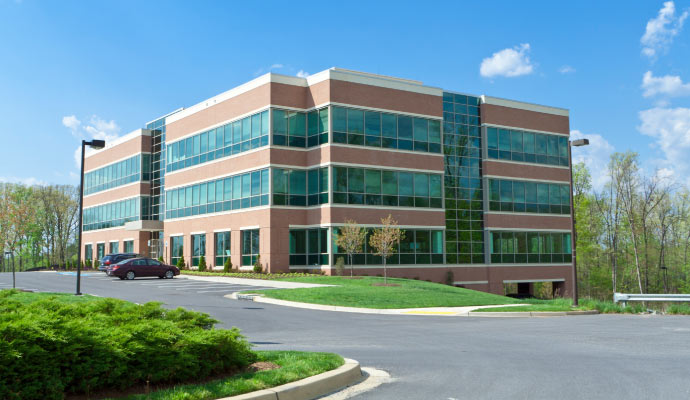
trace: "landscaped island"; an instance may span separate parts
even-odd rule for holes
[[[0,297],[0,399],[60,399],[83,395],[93,398],[167,399],[171,398],[198,399],[214,399],[272,387],[331,370],[342,365],[344,360],[336,354],[271,351],[267,352],[253,351],[250,344],[236,328],[228,330],[213,328],[217,321],[206,314],[180,309],[165,309],[158,303],[135,304],[118,299],[45,293],[28,293],[11,290],[2,290]]]

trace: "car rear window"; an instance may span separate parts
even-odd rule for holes
[[[118,264],[123,264],[129,261],[129,259],[124,259],[122,260],[118,262],[116,263]]]
[[[111,260],[112,256],[111,256],[107,255],[109,256],[104,256],[101,260],[101,262],[105,262]]]

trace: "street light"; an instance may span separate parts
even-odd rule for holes
[[[81,162],[80,185],[79,208],[78,244],[77,259],[77,270],[76,295],[81,295],[80,288],[81,262],[82,233],[83,217],[83,200],[84,170],[85,148],[87,145],[92,148],[97,149],[101,149],[105,147],[105,140],[94,140],[96,139],[89,141],[82,140],[81,145]]]
[[[580,139],[569,141],[568,152],[570,167],[570,185],[571,193],[570,200],[571,222],[571,227],[572,231],[571,238],[572,262],[573,301],[573,306],[578,306],[577,272],[576,245],[575,212],[574,214],[574,196],[573,177],[572,154],[572,146],[579,147],[589,145],[589,140],[585,138],[586,139]]]
[[[12,262],[13,284],[13,289],[16,288],[15,281],[15,275],[14,260],[13,253],[10,251],[5,251],[4,253],[4,257],[5,255],[7,260],[9,263],[10,258],[12,258]]]

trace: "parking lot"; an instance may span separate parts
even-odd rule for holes
[[[455,318],[428,316],[374,315],[309,310],[227,299],[223,295],[236,291],[262,287],[200,280],[183,276],[171,280],[144,278],[127,281],[107,277],[102,273],[89,272],[82,278],[82,291],[89,294],[120,298],[134,302],[159,301],[170,307],[182,307],[208,313],[219,321],[219,327],[227,328],[235,326],[259,349],[283,349],[334,352],[391,373],[394,381],[357,397],[357,399],[553,399],[690,399],[690,381],[686,362],[690,357],[690,317],[675,316],[602,315],[542,318]],[[44,291],[74,292],[76,283],[74,273],[31,272],[17,274],[17,287]],[[1,273],[0,287],[11,287],[12,274]]]

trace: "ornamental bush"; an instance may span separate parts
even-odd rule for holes
[[[205,258],[202,254],[202,256],[200,256],[198,267],[198,271],[204,272],[207,268]]]
[[[218,322],[206,314],[181,309],[167,310],[158,303],[137,304],[110,298],[77,298],[73,296],[37,294],[7,290],[0,293],[0,399],[61,399],[70,394],[90,394],[103,389],[122,389],[148,381],[152,384],[197,380],[244,367],[257,359],[250,345],[236,328],[225,330],[212,328]]]
[[[176,264],[176,267],[181,270],[185,269],[185,264],[183,255],[181,254]]]
[[[232,257],[228,256],[224,264],[223,272],[226,273],[227,273],[231,272],[232,268],[231,258]]]

